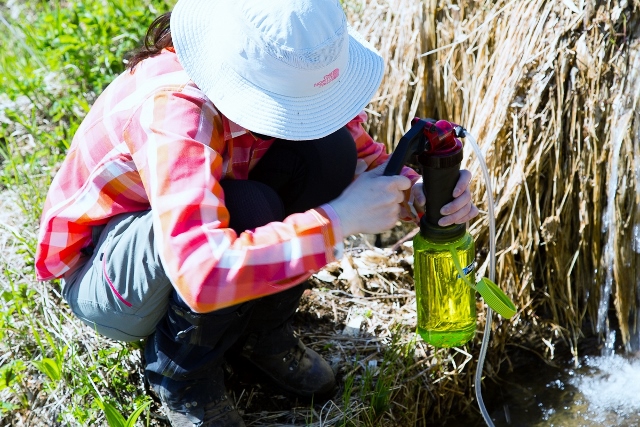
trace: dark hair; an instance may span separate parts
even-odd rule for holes
[[[152,57],[160,53],[165,48],[173,46],[170,28],[170,21],[171,11],[161,15],[154,20],[149,27],[144,38],[142,46],[127,55],[127,68],[132,72],[137,64],[141,61],[147,58]]]

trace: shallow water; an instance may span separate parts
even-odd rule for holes
[[[613,354],[608,356],[585,357],[578,368],[569,367],[559,369],[543,365],[513,373],[506,376],[498,391],[494,389],[491,398],[491,407],[487,405],[496,427],[593,427],[614,426],[625,427],[640,426],[640,358]]]

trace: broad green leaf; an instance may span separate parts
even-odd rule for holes
[[[58,361],[50,358],[46,358],[41,361],[36,361],[32,362],[37,368],[48,376],[52,380],[56,382],[60,380],[62,372],[61,363],[59,365]]]
[[[98,399],[98,404],[105,414],[108,423],[110,427],[125,427],[127,424],[123,416],[114,406],[107,402]]]
[[[20,373],[26,369],[22,360],[14,360],[14,361],[4,366],[0,367],[0,390],[12,386],[15,381],[19,381],[20,377]]]
[[[128,427],[134,427],[135,424],[137,420],[142,413],[151,403],[151,401],[147,401],[137,408],[130,416],[127,420],[125,426]]]

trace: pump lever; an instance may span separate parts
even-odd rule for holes
[[[404,134],[393,152],[383,173],[384,176],[390,176],[399,174],[409,157],[424,151],[426,138],[423,131],[426,125],[435,123],[434,119],[416,119],[412,121],[412,127]]]

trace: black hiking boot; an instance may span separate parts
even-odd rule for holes
[[[295,344],[286,350],[271,354],[270,352],[261,351],[261,346],[256,335],[251,334],[245,342],[239,355],[256,367],[280,387],[285,390],[302,397],[321,396],[327,396],[335,387],[335,375],[330,365],[315,351],[306,347],[299,339],[295,338]]]
[[[172,427],[245,427],[243,420],[226,393],[221,368],[213,377],[201,380],[194,380],[178,381],[153,373],[147,372],[147,379],[153,391],[161,401],[163,409],[169,420]]]

